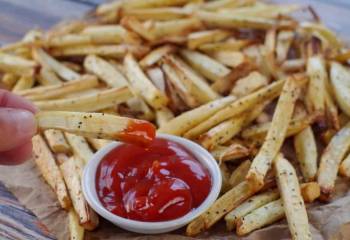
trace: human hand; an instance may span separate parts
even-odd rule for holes
[[[7,90],[0,89],[0,164],[12,165],[19,164],[26,160],[31,156],[32,148],[31,138],[36,132],[36,124],[34,115],[37,109],[33,104],[21,97],[13,94]]]

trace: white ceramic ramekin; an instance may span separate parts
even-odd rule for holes
[[[154,234],[168,232],[179,228],[187,224],[202,213],[207,210],[218,197],[221,187],[222,181],[220,169],[217,163],[210,153],[196,143],[180,137],[164,134],[157,134],[157,138],[161,138],[176,142],[180,144],[194,154],[194,155],[203,166],[207,168],[211,176],[212,184],[210,193],[201,205],[187,214],[179,218],[170,221],[154,222],[145,222],[127,219],[117,216],[105,209],[99,200],[96,189],[95,180],[97,167],[104,156],[117,146],[123,143],[115,142],[109,144],[97,152],[95,154],[85,167],[82,182],[84,195],[87,201],[94,210],[101,216],[116,225],[124,229],[138,233],[149,234]]]

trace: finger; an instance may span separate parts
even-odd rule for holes
[[[36,122],[33,113],[26,110],[19,109],[5,108],[0,108],[0,152],[8,151],[23,144],[32,138],[32,137],[36,132]]]
[[[33,113],[36,113],[38,110],[36,106],[34,105],[29,101],[6,90],[2,89],[0,89],[0,107],[14,108],[23,109],[27,110]]]
[[[29,159],[32,155],[32,143],[30,139],[29,141],[28,141],[22,145],[11,150],[4,152],[0,152],[0,164],[5,165],[16,165],[20,164]]]

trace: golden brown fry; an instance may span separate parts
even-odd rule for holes
[[[265,140],[257,155],[254,159],[250,170],[247,175],[247,179],[254,187],[259,188],[264,185],[264,180],[265,176],[271,165],[273,160],[276,156],[280,149],[284,141],[288,126],[292,116],[295,102],[298,96],[298,87],[296,82],[297,80],[293,78],[288,78],[283,87],[283,89],[278,101],[273,117],[271,127],[270,127]]]
[[[115,106],[115,105],[120,103],[125,102],[129,99],[132,98],[132,94],[127,87],[122,88],[114,88],[90,94],[65,99],[42,101],[37,101],[33,103],[41,110],[49,110],[72,111],[79,111],[84,112],[95,111]]]
[[[230,39],[224,42],[208,43],[203,44],[198,47],[198,49],[208,54],[211,54],[215,52],[216,51],[238,51],[247,46],[251,42],[248,40],[240,40]]]
[[[279,193],[276,189],[274,190],[265,192],[252,197],[247,200],[242,204],[226,215],[225,218],[227,230],[231,231],[235,228],[238,221],[238,220],[251,212],[256,209],[273,201],[274,201],[279,198]]]
[[[231,187],[229,183],[230,171],[226,164],[227,163],[222,162],[218,164],[221,172],[222,182],[221,193],[224,193],[231,189]]]
[[[332,47],[336,49],[337,49],[341,48],[342,44],[341,43],[338,39],[335,33],[334,33],[328,28],[326,26],[319,23],[303,22],[301,25],[302,28],[308,32],[313,33],[311,34],[317,35],[321,37],[321,40],[326,47]]]
[[[302,197],[303,197],[305,203],[311,203],[315,201],[316,199],[320,197],[320,187],[317,182],[307,182],[309,183],[305,183],[301,184],[300,188]]]
[[[293,240],[301,239],[300,240],[312,239],[306,210],[303,199],[301,195],[300,188],[295,170],[293,166],[285,159],[280,155],[278,155],[274,163],[275,168],[277,177],[278,187],[280,191],[284,209],[285,211],[288,224]]]
[[[316,178],[317,170],[317,148],[314,134],[311,127],[307,127],[302,131],[295,136],[294,139],[294,144],[297,160],[298,160],[300,165],[301,171],[306,182],[312,181]]]
[[[183,5],[189,1],[187,0],[150,0],[146,1],[142,0],[127,0],[129,1],[125,1],[122,3],[122,7],[125,9],[136,9],[153,8],[169,6],[179,6]]]
[[[45,180],[56,194],[60,204],[63,209],[68,209],[71,205],[71,201],[62,176],[60,171],[51,152],[48,147],[44,140],[40,135],[35,135],[32,140],[33,144],[33,148],[34,160],[42,175]]]
[[[232,173],[229,179],[229,183],[231,187],[235,187],[236,186],[242,182],[245,181],[246,174],[247,174],[249,169],[251,165],[251,161],[250,160],[246,160],[240,164]]]
[[[51,129],[49,129],[44,131],[44,135],[52,152],[57,153],[70,153],[71,151],[70,147],[67,142],[62,132],[62,131]]]
[[[158,129],[158,132],[163,133],[171,134],[180,136],[187,131],[200,123],[226,106],[234,101],[236,98],[232,96],[228,96],[208,103],[184,113],[171,120],[163,126]]]
[[[348,123],[333,137],[321,156],[320,164],[318,172],[318,176],[317,181],[321,188],[321,195],[324,200],[328,200],[331,196],[334,190],[335,181],[337,176],[339,166],[341,162],[345,156],[350,147],[350,123]]]

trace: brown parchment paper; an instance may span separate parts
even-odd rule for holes
[[[60,208],[54,193],[44,181],[40,175],[33,160],[31,160],[19,166],[0,166],[0,179],[19,200],[24,205],[35,213],[42,222],[56,235],[59,240],[64,240],[69,239],[69,234],[67,226],[67,216],[64,210]],[[339,178],[337,184],[337,194],[331,203],[325,204],[315,203],[308,206],[308,211],[312,234],[314,240],[350,240],[350,191],[350,180]],[[256,231],[245,237],[239,238],[234,233],[226,232],[224,222],[217,223],[215,227],[209,231],[197,237],[200,239],[230,239],[234,240],[238,239],[251,240],[277,240],[290,239],[288,227],[284,220],[270,226]],[[192,239],[184,235],[184,229],[166,234],[157,235],[153,236],[136,234],[125,231],[101,219],[101,226],[95,231],[86,233],[86,240],[127,240],[131,239],[136,240],[167,240],[171,239],[182,240]]]

